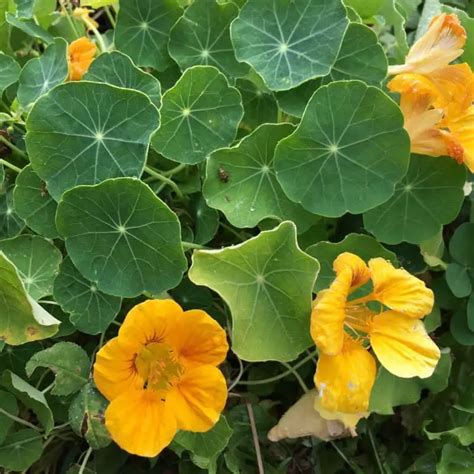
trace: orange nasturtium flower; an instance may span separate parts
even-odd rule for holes
[[[466,33],[455,14],[443,14],[434,18],[427,32],[412,46],[404,64],[389,67],[389,74],[397,74],[389,83],[388,87],[391,91],[400,93],[400,104],[405,120],[404,126],[410,136],[412,152],[433,156],[449,156],[474,171],[474,109],[472,105],[474,97],[474,75],[467,63],[452,65],[448,64],[461,55],[466,39]]]
[[[342,253],[335,260],[333,266],[337,276],[328,289],[320,291],[314,304],[311,319],[311,335],[320,352],[315,377],[315,384],[319,392],[319,403],[324,410],[346,414],[364,413],[368,410],[369,400],[376,373],[376,362],[369,350],[369,344],[382,365],[390,372],[398,377],[407,378],[415,377],[426,378],[432,375],[440,357],[440,351],[429,336],[420,320],[431,312],[434,302],[433,293],[424,283],[403,269],[398,269],[383,258],[373,258],[367,263],[352,253]],[[373,288],[368,295],[350,300],[352,291],[370,282]],[[379,311],[374,311],[373,304],[379,305]]]
[[[96,51],[96,45],[87,38],[86,37],[82,37],[69,44],[68,51],[69,79],[72,81],[80,80],[87,71],[94,58]]]
[[[99,390],[110,402],[105,413],[105,423],[114,441],[124,450],[141,456],[154,457],[171,442],[177,430],[200,432],[209,431],[218,420],[227,400],[227,390],[225,378],[217,367],[225,359],[228,349],[225,330],[204,311],[198,310],[183,311],[179,305],[171,300],[149,300],[136,306],[128,313],[116,337],[107,342],[99,351],[94,366],[94,380]]]

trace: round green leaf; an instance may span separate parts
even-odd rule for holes
[[[117,51],[103,53],[96,58],[92,63],[84,77],[87,80],[106,83],[120,87],[138,90],[142,92],[148,96],[155,106],[159,108],[161,104],[161,89],[160,82],[152,75],[143,71],[134,65],[131,59],[126,55]]]
[[[218,148],[227,146],[234,140],[238,125],[243,115],[243,110],[240,93],[233,87],[229,86],[226,77],[215,68],[210,66],[195,66],[186,70],[174,87],[168,90],[163,97],[163,104],[161,110],[161,126],[153,137],[152,142],[154,148],[165,157],[178,162],[192,164],[202,161],[213,151]]]
[[[335,273],[333,270],[333,262],[340,253],[349,252],[356,254],[363,260],[367,262],[372,258],[381,257],[386,259],[395,264],[397,263],[397,258],[395,254],[385,248],[371,236],[353,233],[348,235],[341,241],[336,243],[325,241],[319,242],[307,248],[306,252],[317,259],[321,265],[321,269],[315,287],[315,292],[329,287],[335,277]]]
[[[88,383],[83,387],[81,391],[72,402],[69,409],[69,421],[72,429],[77,435],[85,438],[91,448],[96,449],[104,448],[109,445],[112,440],[104,423],[104,413],[107,406],[107,402],[103,396],[94,388],[92,384]]]
[[[293,126],[289,124],[263,124],[232,148],[222,148],[212,153],[207,163],[206,176],[203,187],[203,194],[209,206],[221,210],[232,225],[239,228],[254,227],[264,218],[271,217],[281,220],[289,219],[294,220],[297,224],[309,221],[311,214],[306,211],[299,205],[289,200],[283,192],[276,178],[273,164],[275,148],[278,142],[294,130]]]
[[[26,292],[17,270],[13,263],[0,250],[0,300],[2,303],[2,316],[0,319],[0,339],[11,345],[20,345],[31,341],[43,339],[50,337],[56,333],[60,322],[53,317],[29,296]]]
[[[21,235],[11,239],[0,241],[0,249],[16,267],[25,287],[26,290],[31,297],[37,300],[52,293],[53,282],[58,272],[62,257],[60,251],[51,243],[47,240],[39,236],[29,235]]]
[[[3,444],[5,439],[7,435],[14,423],[13,419],[6,414],[9,414],[14,416],[18,416],[18,405],[15,397],[11,394],[5,391],[1,390],[0,393],[0,409],[3,410],[0,414],[0,445]],[[8,412],[4,415],[3,411]]]
[[[330,72],[323,80],[326,84],[332,81],[351,79],[358,79],[372,85],[379,85],[382,80],[386,77],[388,64],[386,56],[382,47],[378,42],[377,35],[368,27],[361,24],[351,23],[346,31],[337,59]]]
[[[121,298],[105,294],[99,291],[95,284],[84,278],[74,266],[70,258],[66,258],[61,265],[59,273],[54,282],[54,288],[53,292],[54,298],[61,306],[62,310],[70,314],[70,320],[75,327],[82,332],[89,334],[96,334],[101,333],[106,330],[109,325],[119,312],[121,305]]]
[[[1,52],[0,53],[0,96],[2,95],[4,90],[9,86],[17,81],[19,77],[20,73],[20,67],[13,57],[7,55]]]
[[[200,250],[194,252],[192,266],[189,272],[189,279],[196,284],[206,286],[217,292],[225,301],[231,310],[233,321],[232,339],[234,352],[242,359],[250,361],[278,360],[283,361],[293,360],[312,343],[308,329],[311,310],[312,290],[319,268],[318,262],[300,250],[296,240],[296,226],[290,222],[283,222],[274,230],[262,232],[257,236],[239,245],[219,250]]]
[[[55,383],[51,393],[60,396],[66,396],[79,391],[84,384],[88,381],[90,366],[89,358],[86,352],[79,346],[71,342],[58,342],[52,346],[33,355],[26,365],[26,372],[29,378],[38,367],[42,367],[49,368],[55,375]]]
[[[13,192],[13,203],[16,214],[25,221],[26,225],[39,234],[51,239],[59,237],[55,223],[55,216],[57,208],[57,204],[48,192],[46,185],[33,170],[32,166],[28,164],[18,175],[16,181],[16,185]]]
[[[22,429],[7,436],[2,446],[0,446],[0,466],[6,469],[18,472],[26,470],[41,457],[43,450],[42,437],[41,433],[32,429]]]
[[[237,60],[246,62],[252,66],[272,90],[285,90],[293,88],[310,79],[328,74],[336,59],[348,22],[343,4],[338,0],[333,1],[321,0],[302,0],[296,3],[285,0],[249,0],[241,10],[238,18],[234,20],[231,26],[231,34]]]
[[[178,64],[182,70],[195,65],[213,65],[229,76],[236,77],[245,75],[249,69],[247,65],[237,62],[230,37],[229,25],[239,12],[237,6],[232,3],[219,4],[215,1],[203,0],[195,0],[186,10],[184,14],[176,23],[170,31],[169,50],[171,56]]]
[[[160,71],[164,70],[172,64],[167,48],[170,29],[182,14],[182,10],[176,0],[130,0],[121,4],[117,19],[114,40],[117,49],[131,57],[138,66],[152,67]]]
[[[47,45],[52,43],[54,41],[54,37],[42,27],[38,25],[34,19],[22,19],[17,17],[8,11],[5,16],[7,23],[16,28],[17,28],[29,36],[40,39],[46,43]]]
[[[290,199],[303,205],[308,211],[325,216],[338,217],[347,212],[357,214],[368,210],[384,202],[393,195],[396,183],[407,173],[410,143],[408,135],[403,127],[403,117],[398,106],[381,90],[358,81],[342,81],[332,83],[317,90],[306,107],[301,123],[293,134],[281,141],[276,148],[275,165],[279,182]]]
[[[65,80],[68,75],[67,50],[68,44],[63,38],[56,38],[52,44],[46,48],[44,52],[40,57],[32,59],[23,67],[19,77],[19,85],[17,95],[19,103],[22,107],[26,107],[51,89]]]
[[[14,210],[13,201],[13,188],[6,189],[5,183],[4,186],[0,185],[0,239],[3,239],[13,237],[19,234],[24,229],[25,225],[22,219],[18,216]]]
[[[287,114],[298,118],[302,117],[305,110],[306,106],[316,90],[321,84],[321,79],[316,79],[314,80],[310,80],[295,88],[287,91],[280,91],[275,94],[278,102],[278,104],[282,111]]]
[[[67,192],[59,203],[56,222],[59,232],[65,239],[68,253],[75,265],[84,277],[97,284],[98,289],[110,295],[129,297],[134,297],[146,291],[157,294],[172,288],[178,284],[186,267],[186,261],[180,241],[180,226],[176,216],[151,190],[145,183],[132,178],[119,178],[108,180],[96,186],[79,186]]]
[[[81,184],[94,184],[108,178],[126,176],[140,176],[144,168],[151,135],[158,125],[159,118],[157,110],[143,93],[136,91],[99,83],[81,81],[67,83],[56,87],[36,102],[27,119],[26,147],[34,170],[47,184],[48,190],[57,201],[65,191]]]
[[[471,451],[466,449],[461,449],[453,445],[447,443],[443,445],[441,457],[439,462],[436,466],[436,474],[469,474],[474,471],[474,458]]]
[[[364,224],[366,229],[375,235],[378,240],[392,244],[396,244],[405,241],[414,244],[418,244],[432,237],[440,231],[443,225],[448,223],[455,219],[459,212],[464,199],[464,193],[463,188],[466,177],[465,169],[453,160],[436,158],[419,155],[412,155],[408,171],[405,177],[395,186],[395,193],[388,201],[364,214]]]

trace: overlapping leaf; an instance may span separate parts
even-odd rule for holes
[[[134,297],[146,291],[157,294],[172,288],[178,284],[186,267],[186,263],[180,241],[180,226],[176,216],[151,190],[145,183],[132,178],[118,178],[109,180],[94,186],[79,186],[67,192],[59,203],[56,222],[59,232],[65,239],[68,253],[77,269],[89,280],[96,283],[99,290],[115,296]]]
[[[65,191],[79,184],[94,184],[108,178],[126,176],[140,176],[144,167],[151,135],[158,125],[158,111],[144,94],[134,90],[119,88],[106,84],[83,81],[66,83],[55,88],[37,101],[28,116],[26,142],[28,153],[34,170],[47,184],[49,192],[57,201]]]
[[[204,160],[211,152],[218,148],[227,146],[234,140],[238,126],[243,114],[240,92],[233,87],[229,86],[227,78],[214,67],[208,66],[195,66],[186,70],[174,87],[168,90],[163,97],[163,105],[161,109],[161,126],[152,139],[153,147],[167,158],[178,162],[190,164],[197,163]]]
[[[249,0],[241,10],[239,15],[231,26],[231,33],[237,59],[248,63],[260,74],[270,88],[274,90],[285,90],[290,89],[312,78],[328,74],[336,59],[348,22],[343,4],[338,0],[329,2],[324,0],[304,0],[294,3],[283,0],[277,0],[270,2],[266,0]]]
[[[275,165],[278,180],[288,197],[295,202],[299,202],[308,210],[320,215],[336,217],[348,212],[359,213],[370,209],[384,202],[393,195],[396,183],[406,174],[409,157],[409,138],[403,127],[403,117],[397,105],[381,90],[358,81],[342,81],[332,83],[317,90],[308,104],[301,122],[295,132],[277,145],[275,156]]]

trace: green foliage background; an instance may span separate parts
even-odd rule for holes
[[[388,95],[385,86],[388,63],[402,63],[410,45],[425,31],[433,14],[456,11],[469,36],[462,59],[474,67],[474,6],[468,0],[333,0],[119,0],[81,0],[80,5],[95,7],[98,30],[89,32],[101,51],[81,82],[67,82],[67,43],[87,33],[85,24],[71,14],[77,2],[48,0],[0,0],[0,468],[4,472],[59,473],[320,473],[472,473],[474,433],[474,230],[470,173],[450,159],[411,155],[397,96]],[[437,304],[425,324],[443,353],[434,375],[428,379],[399,379],[380,368],[370,401],[371,417],[359,423],[357,437],[329,442],[306,438],[271,443],[266,435],[279,418],[311,386],[317,355],[309,335],[309,318],[313,296],[333,280],[332,260],[345,250],[365,258],[384,257],[416,274],[434,290]],[[232,350],[222,368],[228,380],[229,402],[215,429],[203,434],[179,432],[169,448],[153,461],[130,456],[112,443],[103,419],[107,403],[91,382],[91,369],[96,351],[115,334],[129,308],[151,297],[172,297],[186,309],[203,308],[227,329]]]

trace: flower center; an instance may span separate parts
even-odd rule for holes
[[[154,390],[167,390],[175,384],[183,373],[183,368],[177,359],[173,351],[169,345],[162,343],[149,343],[141,349],[136,358],[135,363],[136,368],[139,374],[145,382],[145,387]]]

